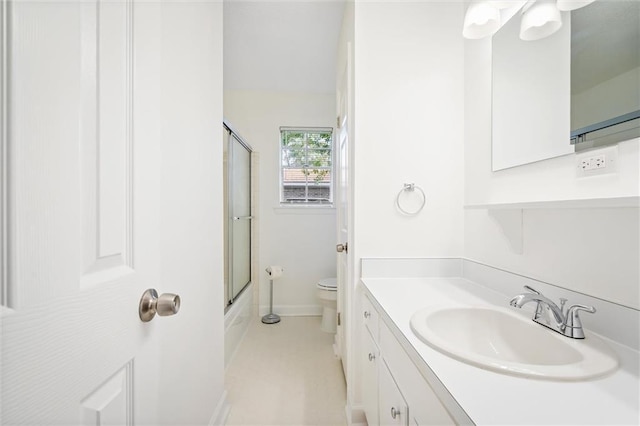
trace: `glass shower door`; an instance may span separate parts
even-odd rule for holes
[[[228,303],[232,303],[243,289],[250,283],[251,275],[251,151],[235,134],[231,133],[229,138],[228,157],[229,180],[228,184],[229,224],[229,298]]]

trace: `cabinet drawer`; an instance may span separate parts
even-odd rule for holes
[[[377,343],[379,338],[379,324],[378,314],[368,297],[364,296],[362,298],[362,317],[363,323],[368,330],[371,334],[375,342]]]
[[[424,378],[385,323],[380,320],[379,329],[379,346],[381,354],[395,380],[402,392],[411,411],[411,417],[421,425],[454,425],[455,423],[431,387]]]

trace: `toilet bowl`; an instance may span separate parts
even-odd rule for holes
[[[336,278],[323,278],[317,284],[317,295],[323,310],[322,315],[321,330],[331,333],[336,333],[337,289],[337,282]]]

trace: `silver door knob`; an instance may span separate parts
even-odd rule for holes
[[[345,244],[337,244],[336,246],[336,250],[338,253],[347,252],[348,252],[348,243],[343,243]]]
[[[154,318],[157,313],[160,316],[168,316],[176,314],[179,311],[181,302],[180,296],[169,293],[165,293],[159,296],[155,289],[148,289],[143,294],[140,300],[139,307],[139,316],[142,322],[149,322]]]

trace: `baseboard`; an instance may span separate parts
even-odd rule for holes
[[[220,399],[209,422],[209,426],[221,426],[225,425],[230,412],[231,407],[228,401],[227,396],[227,391],[225,390],[222,394]]]
[[[366,426],[368,425],[363,407],[359,405],[351,405],[347,399],[347,404],[345,408],[346,415],[347,419],[347,424],[350,426]]]
[[[280,316],[318,316],[322,315],[322,307],[317,305],[277,305],[273,307],[273,313],[274,313]],[[259,316],[263,316],[269,313],[269,306],[259,306]]]

